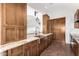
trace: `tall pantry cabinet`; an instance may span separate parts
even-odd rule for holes
[[[0,44],[3,44],[16,41],[21,40],[26,38],[26,17],[27,11],[26,13],[27,9],[27,5],[24,3],[20,4],[22,3],[3,3],[5,4],[0,4]]]
[[[51,18],[48,22],[48,31],[49,33],[53,33],[54,24],[54,20],[52,19]]]
[[[47,14],[44,14],[43,17],[43,32],[44,34],[48,33],[48,22],[50,18],[49,17]]]

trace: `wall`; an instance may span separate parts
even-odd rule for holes
[[[34,6],[32,3],[31,7],[33,5],[33,7],[37,9],[39,10],[42,9],[40,10],[48,14],[49,14],[50,18],[55,19],[53,18],[66,17],[66,36],[65,34],[66,43],[70,43],[70,36],[69,36],[71,32],[78,32],[79,29],[75,29],[74,31],[74,15],[76,11],[76,9],[79,9],[79,4],[77,3],[54,3],[50,5],[50,4],[45,8],[47,9],[43,8],[47,5],[46,4],[42,5],[38,3],[39,4],[34,4]],[[37,7],[35,7],[35,6],[36,6]]]
[[[27,8],[27,34],[31,34],[35,35],[32,33],[35,33],[35,27],[38,26],[39,26],[35,20],[37,16],[40,20],[40,24],[41,22],[40,27],[40,32],[42,32],[42,13],[37,10],[33,8],[28,5]],[[37,11],[38,12],[36,17],[35,15],[34,17],[34,11]]]
[[[65,35],[66,43],[70,43],[70,36],[69,36],[71,32],[79,32],[78,29],[75,29],[74,31],[74,13],[77,11],[75,10],[79,8],[79,4],[71,4],[63,3],[65,4],[60,4],[56,3],[58,4],[54,4],[51,12],[53,12],[48,14],[52,17],[51,18],[55,19],[53,18],[66,17],[66,34]]]

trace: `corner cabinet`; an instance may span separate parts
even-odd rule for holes
[[[0,42],[1,40],[0,44],[3,44],[15,41],[25,39],[26,37],[26,22],[27,18],[26,20],[27,16],[26,13],[27,15],[27,5],[24,3],[3,3],[1,4],[0,5],[0,20],[1,18],[0,23],[1,21],[0,26]]]

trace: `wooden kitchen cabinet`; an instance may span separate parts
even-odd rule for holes
[[[24,45],[24,55],[27,56],[38,56],[49,46],[52,42],[51,43],[52,39],[52,33],[51,35],[41,38],[39,39],[41,40],[36,40]],[[40,42],[39,43],[39,41],[40,41]]]
[[[48,22],[48,31],[49,33],[53,33],[54,29],[54,20],[52,19],[51,18]]]
[[[52,20],[49,20],[48,23],[48,32],[51,33],[52,33]]]
[[[49,17],[46,13],[44,16],[43,14],[43,33],[48,33],[48,23]]]
[[[6,54],[7,52],[7,56],[23,56],[24,54],[23,50],[23,46],[18,46],[20,47],[16,47],[7,51]]]
[[[24,4],[20,3],[17,3],[16,8],[16,16],[17,22],[17,26],[26,26],[26,12],[27,14],[26,9],[27,8],[26,4],[22,3]]]
[[[6,43],[18,40],[16,38],[16,32],[14,27],[8,27],[10,26],[6,27],[5,27],[4,31],[5,29],[5,35]]]
[[[26,37],[26,21],[27,15],[26,17],[27,11],[26,13],[27,8],[25,3],[3,3],[1,4],[0,5],[0,20],[1,18],[0,23],[1,21],[0,26],[0,35],[1,39],[0,40],[0,44],[3,44],[16,41],[19,40],[27,38]]]
[[[6,56],[40,56],[40,55],[52,42],[51,43],[52,39],[52,34],[47,36],[46,36],[39,39],[27,42],[26,40],[27,43],[24,44],[20,46],[16,47],[10,49],[5,52]],[[20,44],[20,43],[19,42],[19,44]]]
[[[52,42],[53,38],[53,35],[52,34],[50,35],[40,39],[39,50],[40,55]]]
[[[39,44],[38,40],[34,40],[36,41],[33,41],[25,45],[24,50],[25,51],[24,55],[27,56],[38,56],[39,55],[39,51],[38,47],[39,49],[38,44]]]
[[[17,39],[19,40],[26,39],[26,28],[20,27],[18,28],[17,29]]]
[[[45,42],[44,38],[42,38],[40,39],[39,50],[40,54],[42,54],[40,53],[44,51],[46,40]]]
[[[4,23],[5,25],[16,25],[15,12],[16,12],[16,4],[3,4],[3,10],[4,10],[3,13],[6,13],[4,14],[5,16],[2,17],[6,17],[6,19],[4,19]],[[5,11],[5,12],[4,12]]]
[[[74,42],[72,50],[75,56],[79,56],[79,46],[78,42],[74,39],[73,42]]]

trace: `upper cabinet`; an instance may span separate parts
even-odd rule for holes
[[[44,16],[43,14],[43,33],[48,33],[48,23],[49,17],[46,13]]]
[[[26,8],[25,4],[17,4],[16,9],[16,15],[17,25],[19,26],[23,26],[27,25],[23,22],[27,22],[25,21],[26,17],[25,19],[26,15],[26,11],[25,13],[26,9]]]
[[[16,14],[16,5],[14,4],[3,4],[3,9],[4,7],[3,11],[4,9],[4,13],[3,17],[5,17],[4,22],[5,25],[16,25],[15,12]]]
[[[1,21],[0,19],[1,25],[0,26],[1,26],[0,30],[1,29],[0,35],[1,33],[1,40],[0,38],[1,44],[2,44],[11,42],[23,39],[27,38],[26,37],[26,26],[27,14],[26,16],[27,12],[27,5],[24,3],[3,3],[5,4],[0,4],[0,9],[1,15],[0,13]]]
[[[52,19],[51,18],[48,22],[48,31],[49,33],[53,33],[54,24],[54,20]]]
[[[79,28],[79,10],[78,8],[74,16],[74,28]]]

